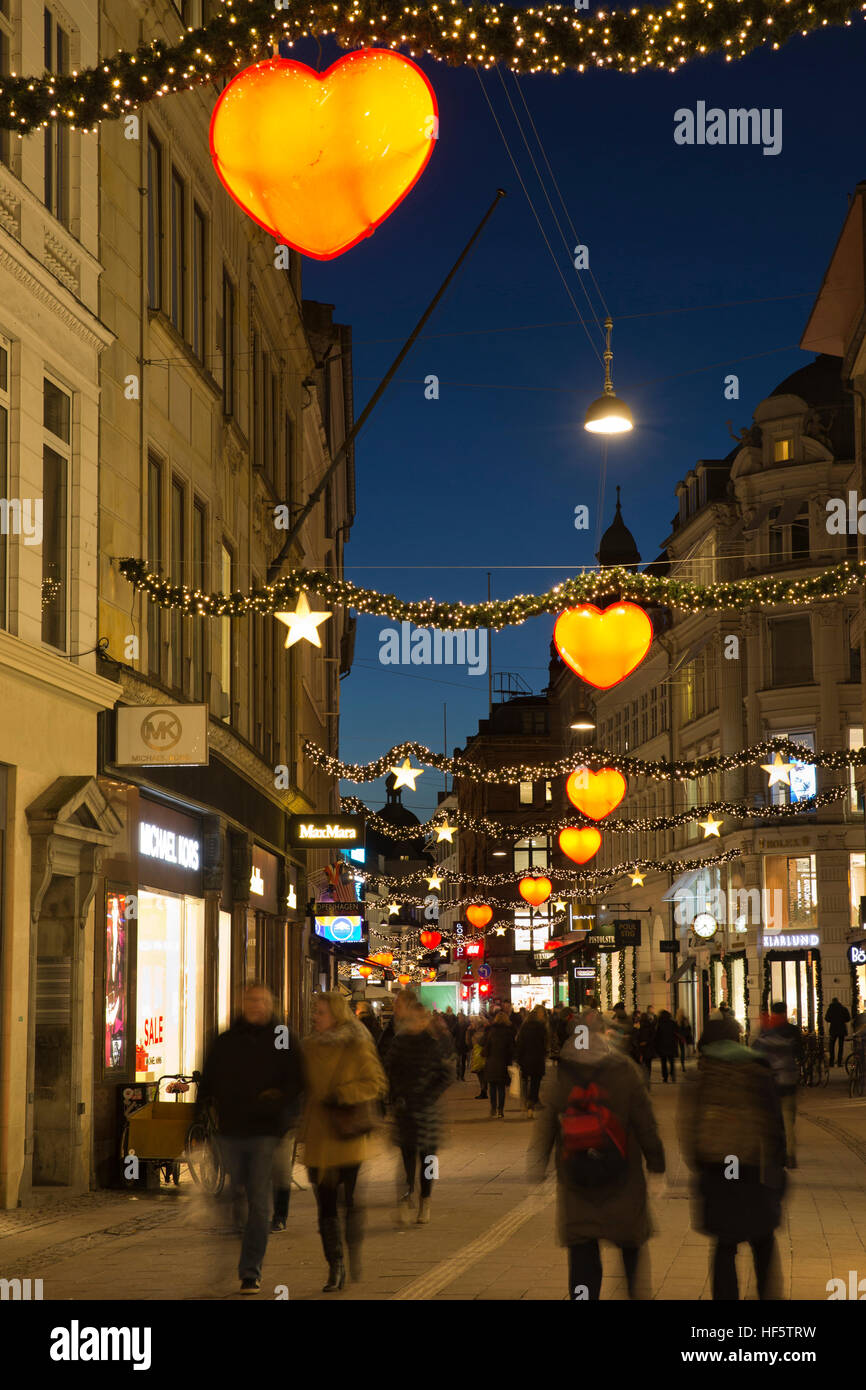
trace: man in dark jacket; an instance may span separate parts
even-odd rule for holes
[[[825,1020],[829,1025],[830,1049],[829,1067],[835,1066],[836,1045],[838,1042],[838,1063],[840,1067],[843,1062],[844,1042],[847,1035],[847,1026],[851,1019],[848,1009],[839,1001],[837,997],[833,997],[825,1015]]]
[[[752,1047],[769,1063],[776,1091],[779,1098],[785,1130],[786,1152],[786,1167],[797,1168],[795,1131],[797,1094],[803,1045],[802,1034],[796,1026],[788,1022],[786,1006],[782,1000],[772,1003],[770,1014],[762,1017],[762,1028]]]
[[[507,1015],[504,1011],[500,1011],[496,1016],[485,1037],[482,1046],[485,1062],[485,1080],[489,1088],[491,1111],[491,1117],[504,1118],[504,1107],[506,1090],[510,1079],[509,1068],[514,1058],[514,1034]]]
[[[736,1257],[738,1244],[746,1240],[752,1249],[759,1299],[779,1297],[780,1273],[774,1230],[780,1225],[785,1182],[785,1136],[779,1102],[769,1067],[755,1048],[746,1048],[727,1034],[725,1020],[708,1020],[696,1076],[686,1078],[680,1090],[679,1126],[683,1156],[695,1176],[693,1222],[696,1229],[716,1239],[712,1260],[712,1295],[715,1300],[738,1300]]]
[[[244,994],[242,1015],[215,1041],[204,1064],[196,1102],[201,1105],[212,1101],[216,1109],[220,1148],[234,1188],[246,1192],[248,1210],[238,1267],[242,1294],[256,1294],[261,1286],[261,1268],[267,1245],[272,1208],[272,1171],[275,1152],[282,1136],[297,1122],[305,1081],[302,1050],[298,1038],[275,1016],[273,996],[267,987],[258,983],[249,985]]]
[[[540,1086],[545,1074],[546,1060],[549,1044],[548,1032],[543,1006],[537,1005],[523,1024],[517,1036],[515,1048],[515,1055],[524,1083],[524,1094],[528,1118],[533,1119],[535,1107],[539,1104],[539,1094]]]

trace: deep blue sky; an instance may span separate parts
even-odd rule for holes
[[[848,195],[866,171],[863,153],[866,25],[857,19],[851,29],[821,32],[735,64],[705,59],[674,74],[592,74],[518,78],[569,212],[614,319],[614,384],[635,413],[635,432],[611,441],[602,524],[612,519],[615,483],[623,488],[623,511],[645,561],[661,549],[676,508],[673,487],[699,458],[723,457],[733,445],[726,424],[748,425],[754,407],[789,373],[812,359],[796,347],[847,209]],[[421,60],[440,102],[440,138],[428,167],[409,197],[370,239],[332,263],[304,262],[304,294],[336,305],[336,317],[353,328],[356,411],[365,403],[500,185],[508,191],[464,269],[363,432],[356,446],[358,512],[345,560],[348,579],[409,598],[483,599],[491,570],[494,597],[539,590],[594,562],[602,445],[581,429],[584,409],[601,392],[602,370],[548,251],[473,71]],[[454,668],[382,666],[378,660],[383,619],[360,617],[354,670],[342,683],[342,758],[365,762],[404,738],[443,747],[443,704],[447,704],[449,752],[487,713],[487,680]],[[783,108],[783,152],[772,158],[756,147],[679,147],[673,140],[675,110],[701,101],[720,107]],[[496,71],[482,78],[560,265],[585,318],[588,310],[569,254],[556,230]],[[545,683],[552,617],[495,636],[493,670],[517,672],[537,692]],[[424,819],[433,810],[442,775],[429,770],[403,798]],[[547,175],[511,74],[503,74],[540,168]],[[659,311],[775,297],[779,301],[669,315]],[[298,58],[324,67],[340,53],[325,44],[319,65],[314,44],[295,51]],[[380,783],[347,788],[377,807],[384,798]],[[740,401],[723,399],[725,373],[740,375]],[[431,372],[440,377],[439,401],[425,401],[423,380]],[[574,530],[574,507],[590,505],[590,532]],[[545,183],[571,247],[574,241],[548,176]],[[598,352],[604,343],[589,319]]]

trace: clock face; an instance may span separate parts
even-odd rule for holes
[[[714,918],[707,913],[702,913],[696,916],[693,923],[693,931],[698,935],[704,938],[710,937],[714,935],[717,929],[717,924]]]

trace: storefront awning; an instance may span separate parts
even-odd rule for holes
[[[684,976],[684,975],[694,967],[696,963],[696,957],[690,954],[683,962],[672,974],[670,980],[670,984],[677,984]]]

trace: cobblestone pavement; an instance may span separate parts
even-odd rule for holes
[[[429,1225],[396,1228],[393,1218],[398,1160],[384,1138],[377,1139],[362,1178],[368,1217],[362,1280],[337,1295],[341,1300],[560,1300],[566,1297],[565,1256],[554,1240],[554,1181],[534,1190],[525,1178],[525,1156],[531,1128],[516,1100],[508,1099],[505,1121],[490,1120],[487,1103],[475,1099],[475,1080],[453,1085],[446,1099],[448,1121]],[[240,1242],[229,1226],[229,1206],[204,1198],[185,1177],[179,1188],[139,1194],[97,1192],[52,1208],[0,1213],[0,1278],[42,1278],[45,1300],[218,1300],[238,1298],[236,1268]],[[783,1223],[778,1233],[787,1298],[825,1300],[829,1278],[848,1279],[849,1269],[866,1276],[866,1101],[852,1101],[836,1079],[826,1090],[803,1092],[798,1123],[799,1167],[791,1176]],[[707,1239],[691,1230],[687,1177],[676,1146],[674,1119],[675,1088],[653,1080],[652,1097],[668,1153],[668,1174],[649,1181],[657,1233],[650,1246],[653,1297],[660,1300],[708,1299]],[[314,1198],[299,1167],[287,1231],[271,1237],[264,1265],[261,1297],[328,1301],[336,1296],[321,1293],[325,1266],[316,1229]],[[626,1293],[614,1250],[606,1249],[603,1299],[623,1299]],[[742,1296],[756,1297],[746,1250],[739,1259]]]

